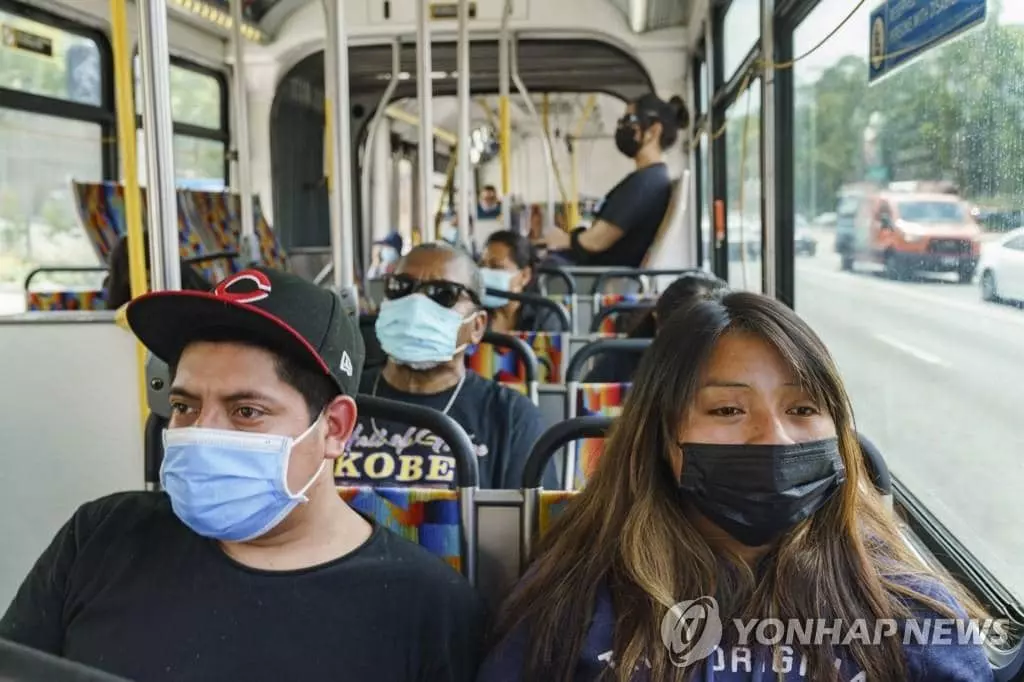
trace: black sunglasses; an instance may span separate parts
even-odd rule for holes
[[[464,285],[446,280],[418,280],[403,274],[389,275],[386,280],[385,297],[389,300],[397,300],[414,293],[422,293],[436,303],[446,308],[452,308],[465,293],[475,305],[481,305],[479,298],[474,292]]]

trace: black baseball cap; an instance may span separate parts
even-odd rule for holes
[[[200,338],[205,330],[237,330],[239,338],[280,351],[320,369],[333,379],[343,394],[354,397],[358,391],[365,355],[364,343],[357,323],[345,309],[339,296],[296,275],[265,267],[254,267],[229,276],[217,284],[211,292],[189,291],[157,291],[139,297],[128,304],[126,314],[129,327],[147,349],[167,364],[176,364],[187,345]]]

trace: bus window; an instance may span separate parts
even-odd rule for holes
[[[729,6],[724,20],[723,43],[723,75],[728,81],[741,65],[760,37],[760,0],[733,0]]]
[[[759,80],[754,80],[746,91],[740,94],[726,111],[726,164],[728,176],[727,192],[728,210],[726,220],[726,228],[728,247],[728,280],[731,287],[760,292],[762,288],[761,167],[760,114],[761,89]]]
[[[79,222],[71,181],[97,182],[104,180],[105,137],[112,134],[113,102],[103,101],[109,61],[100,57],[109,51],[101,36],[54,18],[53,23],[44,23],[46,15],[40,12],[36,22],[9,11],[0,11],[0,103],[0,221],[0,315],[24,311],[23,281],[28,272],[42,265],[95,266],[98,260]],[[33,279],[34,288],[96,287],[102,275],[54,274]]]
[[[190,185],[203,180],[203,187],[223,189],[227,178],[226,165],[229,135],[225,118],[227,103],[226,82],[222,74],[175,58],[170,67],[171,104],[174,129],[173,140],[175,175],[180,185]],[[142,144],[141,121],[142,92],[139,86],[139,60],[137,54],[134,59],[136,85],[135,94],[136,110],[139,114],[139,145],[138,150],[140,182],[144,184],[146,179],[145,152]]]
[[[979,565],[1019,599],[1024,599],[1024,539],[1018,519],[1020,490],[1024,489],[1024,432],[1019,427],[1020,386],[1024,384],[1024,370],[1019,351],[1024,334],[1024,312],[1018,307],[981,300],[979,259],[1000,235],[998,226],[977,224],[973,212],[1024,210],[1024,119],[1021,115],[1024,7],[1015,2],[989,3],[986,23],[928,50],[870,83],[870,15],[878,3],[866,3],[816,51],[816,47],[850,10],[850,0],[822,0],[794,32],[793,54],[811,53],[794,65],[794,163],[795,212],[812,220],[835,205],[839,228],[817,227],[817,256],[795,260],[795,308],[826,341],[838,362],[852,398],[858,430],[878,444],[895,475],[948,533],[973,554]],[[891,216],[890,227],[876,234],[883,212]],[[852,267],[844,271],[841,260],[848,255]],[[852,250],[836,253],[841,240]]]

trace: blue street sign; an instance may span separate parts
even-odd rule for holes
[[[919,56],[931,48],[984,23],[987,15],[987,0],[886,0],[870,14],[869,49],[869,83],[874,81]]]

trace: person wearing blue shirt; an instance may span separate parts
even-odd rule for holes
[[[855,434],[850,404],[835,364],[821,340],[790,308],[758,293],[735,292],[678,311],[665,321],[639,368],[630,394],[591,478],[540,541],[526,574],[503,606],[478,681],[690,680],[741,681],[977,682],[994,679],[980,637],[959,637],[973,625],[985,633],[987,615],[958,584],[932,572],[906,545],[878,490],[872,484]]]

